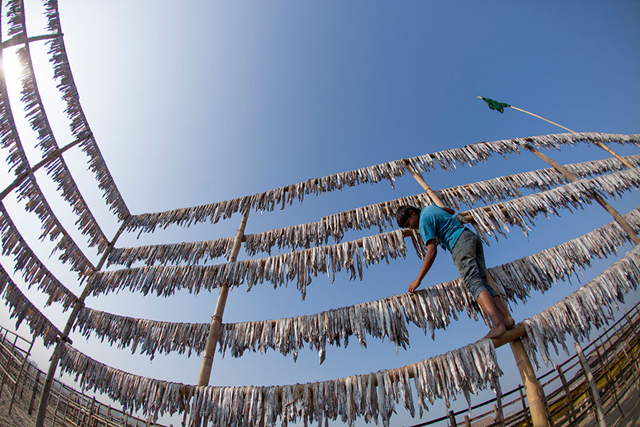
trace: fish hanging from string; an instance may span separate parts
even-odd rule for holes
[[[316,350],[322,363],[326,355],[326,345],[348,345],[349,338],[355,336],[362,347],[367,345],[367,335],[394,343],[396,348],[409,346],[407,323],[413,323],[434,339],[435,329],[444,329],[463,312],[476,321],[482,313],[460,279],[418,290],[414,296],[405,294],[304,316],[261,321],[222,324],[218,342],[218,350],[223,357],[228,351],[233,357],[240,357],[247,351],[259,351],[278,350],[284,355],[292,354],[295,361],[300,350],[307,346]],[[579,269],[586,269],[594,258],[603,258],[616,253],[617,249],[628,241],[628,237],[618,223],[612,222],[579,237],[529,256],[489,269],[490,273],[509,301],[527,301],[532,290],[544,292],[560,280],[570,280],[574,276],[579,279]],[[210,323],[173,323],[120,316],[83,307],[75,325],[86,338],[92,334],[119,347],[130,347],[133,353],[139,348],[141,353],[154,356],[156,351],[167,353],[175,351],[202,354],[208,333]],[[636,209],[624,216],[634,230],[640,231],[640,210]]]
[[[192,386],[152,379],[131,374],[103,364],[85,355],[66,343],[61,348],[60,366],[62,371],[75,377],[82,387],[101,392],[123,405],[124,411],[139,410],[146,415],[182,412],[186,396],[190,401],[189,424],[210,420],[214,425],[239,426],[269,426],[280,420],[283,424],[300,422],[303,426],[318,422],[341,419],[352,427],[358,418],[363,418],[366,422],[379,421],[387,427],[397,404],[401,399],[405,407],[414,408],[418,406],[420,414],[438,399],[445,399],[446,405],[460,393],[467,398],[489,387],[499,392],[498,377],[503,374],[497,363],[495,350],[490,340],[481,340],[462,348],[396,369],[312,383],[263,387],[250,386],[245,387]],[[412,384],[416,388],[417,400],[413,400]]]
[[[421,207],[429,206],[431,202],[427,194],[421,193],[416,195],[367,206],[323,217],[320,221],[292,226],[244,236],[244,249],[250,257],[260,252],[267,252],[270,256],[273,246],[282,251],[286,247],[293,249],[304,248],[326,244],[330,236],[337,242],[341,241],[346,230],[378,227],[381,233],[389,226],[393,227],[395,219],[393,215],[399,206],[406,205]],[[566,179],[553,168],[549,168],[490,179],[485,181],[448,188],[436,192],[446,205],[458,210],[461,204],[472,205],[481,202],[497,202],[508,198],[523,197],[519,189],[549,190],[555,186],[566,183]],[[108,264],[124,265],[129,269],[134,262],[142,261],[147,265],[177,263],[185,262],[191,264],[217,257],[228,257],[233,243],[233,237],[200,242],[143,246],[130,248],[116,248],[110,253]],[[615,159],[604,159],[565,166],[575,175],[584,178],[620,170],[624,167]],[[640,155],[626,157],[627,161],[635,165],[640,165]]]
[[[618,309],[618,302],[624,302],[624,296],[633,290],[637,290],[640,279],[640,246],[636,246],[616,262],[596,277],[558,303],[548,308],[543,312],[523,321],[527,333],[526,342],[526,348],[532,361],[539,367],[535,353],[540,353],[545,364],[550,362],[549,344],[553,345],[557,354],[559,345],[569,354],[568,348],[565,343],[569,334],[573,340],[581,342],[588,338],[591,331],[608,323],[613,317],[613,309]]]
[[[266,192],[232,200],[162,212],[133,215],[127,223],[127,231],[153,232],[157,227],[166,227],[172,224],[186,226],[205,221],[215,223],[222,219],[230,218],[234,213],[245,212],[251,209],[258,211],[271,211],[277,206],[283,206],[287,203],[291,204],[296,200],[301,202],[306,194],[318,194],[364,183],[375,183],[385,179],[391,182],[407,173],[403,161],[397,161],[313,179]],[[453,168],[457,163],[472,166],[480,161],[485,162],[492,154],[501,154],[520,153],[523,144],[530,143],[536,147],[557,148],[563,145],[581,142],[596,142],[608,143],[615,142],[626,144],[640,141],[640,134],[629,135],[590,133],[546,135],[527,138],[488,142],[483,142],[463,147],[406,159],[414,170],[422,172],[433,170],[436,164],[445,169]]]

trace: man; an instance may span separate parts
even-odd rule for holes
[[[399,227],[419,230],[422,238],[426,244],[426,253],[417,279],[411,282],[408,289],[409,293],[413,293],[420,285],[423,279],[432,266],[437,253],[437,242],[446,250],[452,253],[453,260],[467,288],[476,300],[481,308],[491,321],[492,326],[486,338],[494,338],[500,336],[508,329],[512,329],[515,323],[501,297],[487,282],[482,242],[478,236],[463,226],[454,216],[455,211],[451,208],[432,205],[421,210],[412,206],[402,206],[396,212],[396,219]]]

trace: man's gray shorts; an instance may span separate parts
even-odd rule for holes
[[[466,228],[459,237],[452,250],[453,260],[467,288],[476,301],[481,292],[486,290],[490,292],[491,296],[498,296],[498,293],[487,283],[486,276],[487,275],[482,243],[481,239],[474,233]]]

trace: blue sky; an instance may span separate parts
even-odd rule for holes
[[[238,2],[62,1],[60,5],[65,42],[84,111],[121,193],[133,213],[152,212],[224,200],[263,191],[315,177],[478,142],[562,132],[553,126],[510,109],[501,114],[489,110],[477,95],[489,96],[539,114],[577,131],[637,133],[640,108],[640,31],[636,25],[640,4],[634,1],[442,2]],[[370,339],[367,350],[352,342],[347,349],[329,347],[326,361],[320,366],[313,350],[302,351],[297,363],[277,353],[249,354],[239,359],[215,357],[211,385],[271,385],[322,380],[402,366],[473,342],[485,334],[486,326],[464,317],[445,331],[437,331],[435,342],[416,328],[410,329],[411,349],[395,351],[393,345]],[[344,273],[333,284],[321,277],[313,281],[303,302],[294,286],[274,290],[266,283],[247,293],[241,288],[230,293],[224,320],[234,322],[304,315],[402,293],[419,270],[420,260],[414,255],[366,270],[363,282],[350,282]],[[394,192],[387,183],[361,186],[308,199],[282,211],[250,214],[247,233],[318,220],[322,215],[420,192],[420,188],[410,176],[399,180]],[[486,249],[488,265],[501,264],[571,239],[611,221],[601,208],[590,206],[584,211],[562,212],[562,218],[540,219],[528,239],[517,229]],[[186,322],[208,322],[218,293],[194,295],[184,293],[165,299],[125,292],[87,300],[87,306],[128,316]],[[195,384],[201,362],[197,356],[157,356],[154,360],[73,334],[78,349],[105,363],[136,374]],[[425,180],[435,189],[547,166],[529,154],[492,159],[486,165],[425,174]],[[214,226],[172,227],[152,235],[123,235],[118,246],[202,240],[233,236],[241,218],[237,216]],[[43,96],[60,144],[71,141],[43,44],[31,47]],[[83,155],[72,151],[67,158],[108,237],[118,228],[102,202]],[[517,321],[537,313],[576,289],[565,283],[516,307]],[[568,163],[608,157],[600,149],[583,145],[548,154],[560,162]],[[448,253],[441,252],[423,285],[439,283],[457,277]],[[38,243],[33,220],[14,205],[11,210],[23,232],[47,260],[47,245]],[[502,386],[507,390],[519,383],[509,349],[500,349],[499,360],[506,373]],[[27,18],[31,36],[43,33],[38,2],[28,3]],[[637,191],[611,203],[624,214],[639,205]],[[74,278],[51,257],[46,264],[80,293]],[[61,329],[67,317],[55,306],[43,310]],[[70,230],[75,220],[61,202],[53,206]],[[21,112],[17,83],[9,81],[14,114]],[[49,352],[39,346],[34,359],[45,368]],[[57,196],[44,175],[37,175],[50,199]],[[18,122],[26,146],[33,140],[23,120]],[[400,410],[393,423],[418,423]],[[611,264],[597,261],[585,280]],[[638,147],[612,147],[622,154],[638,154]],[[0,312],[3,327],[12,325],[5,307]],[[10,52],[5,52],[5,72],[12,74]],[[440,416],[445,410],[438,405],[427,417]],[[42,308],[44,299],[30,291],[33,301]],[[347,235],[350,239],[377,232],[371,230]],[[639,301],[638,293],[629,296],[630,304]],[[39,153],[28,151],[35,164]]]

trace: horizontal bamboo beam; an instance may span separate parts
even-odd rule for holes
[[[24,34],[22,34],[14,37],[0,44],[0,49],[4,49],[10,47],[22,44],[26,44],[37,41],[53,39],[59,37],[63,36],[63,33],[58,33],[56,34],[50,34],[31,37],[26,38]]]
[[[4,199],[10,192],[18,186],[30,175],[34,173],[41,168],[54,160],[60,156],[65,152],[71,148],[77,145],[81,142],[86,139],[86,137],[81,139],[76,140],[68,144],[61,148],[54,150],[35,165],[31,168],[19,174],[13,182],[3,190],[0,194],[0,201]]]

